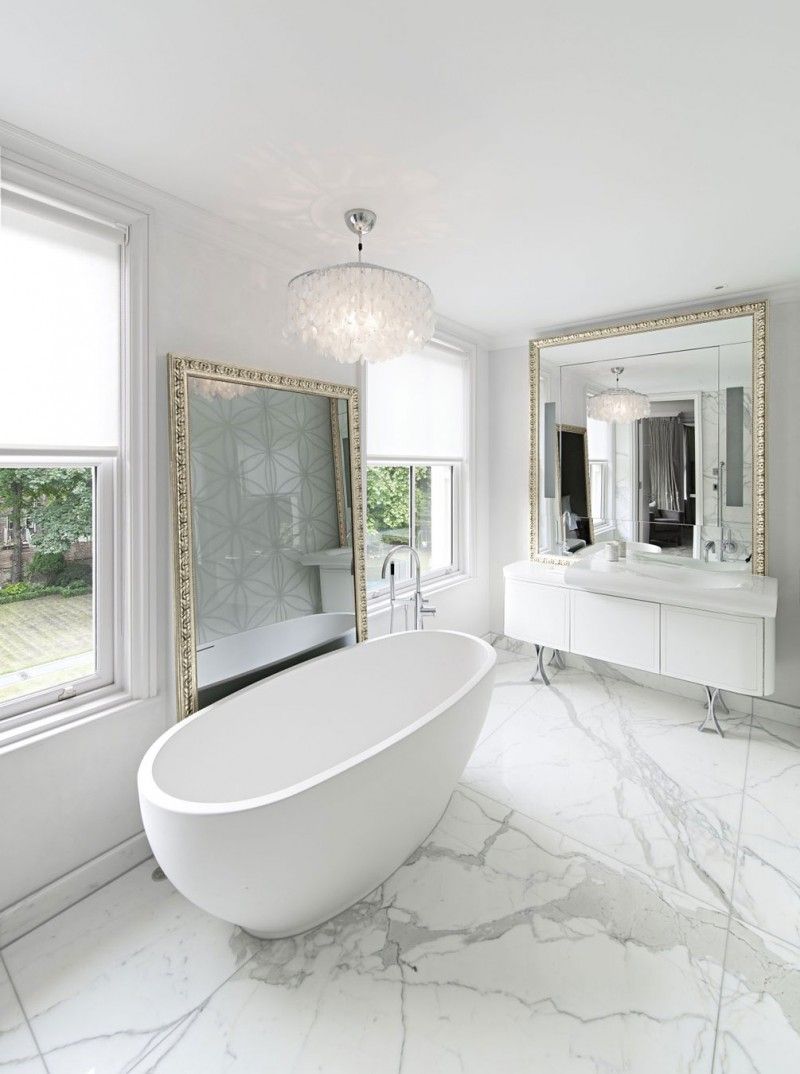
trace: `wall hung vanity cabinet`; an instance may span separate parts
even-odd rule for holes
[[[704,589],[680,578],[668,582],[636,576],[636,564],[619,565],[616,572],[521,561],[505,567],[505,634],[512,638],[535,645],[539,656],[539,671],[548,683],[543,660],[545,647],[700,684],[708,690],[710,728],[719,730],[714,709],[722,689],[753,696],[769,696],[774,690],[777,584],[774,578],[746,575],[731,589]],[[588,589],[593,583],[602,587],[603,593]],[[597,580],[585,576],[597,573]],[[607,567],[601,560],[596,567]],[[693,568],[678,568],[689,573]]]
[[[708,699],[707,728],[721,732],[714,706],[722,708],[721,689],[764,697],[774,690],[776,581],[767,577],[766,302],[749,303],[571,332],[530,342],[530,560],[505,568],[505,634],[537,645],[544,682],[543,646],[705,685]]]

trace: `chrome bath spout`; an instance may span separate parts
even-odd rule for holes
[[[421,564],[418,552],[413,546],[406,544],[400,544],[392,547],[387,554],[382,565],[381,578],[385,580],[388,569],[389,573],[390,618],[390,633],[393,633],[395,600],[395,581],[394,558],[399,553],[408,553],[414,565],[415,571],[415,589],[413,597],[414,611],[414,630],[424,630],[424,617],[436,614],[436,609],[429,606],[429,602],[423,597],[421,590]]]

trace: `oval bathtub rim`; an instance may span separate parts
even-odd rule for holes
[[[154,762],[162,747],[193,720],[211,714],[210,710],[228,699],[217,702],[171,727],[157,738],[144,754],[137,773],[138,795],[150,804],[173,813],[186,815],[213,816],[247,812],[284,801],[305,793],[390,748],[431,722],[466,695],[493,669],[497,661],[497,651],[482,638],[463,631],[436,630],[424,632],[430,634],[444,634],[467,638],[481,647],[487,660],[465,683],[438,705],[394,734],[358,754],[288,787],[270,793],[249,798],[218,802],[198,801],[177,797],[164,790],[157,784],[153,772]],[[363,645],[377,645],[408,631],[367,640]],[[341,655],[340,651],[319,656],[307,663],[329,660]],[[265,685],[266,678],[247,687],[240,693],[253,691]],[[275,679],[297,671],[305,665],[300,665],[275,675]]]

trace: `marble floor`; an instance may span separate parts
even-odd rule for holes
[[[726,718],[726,738],[697,734],[698,703],[571,668],[554,673],[552,690],[528,682],[534,663],[502,654],[490,712],[479,744],[440,823],[421,848],[372,895],[332,921],[297,939],[260,942],[192,907],[146,862],[2,950],[0,970],[0,1071],[21,1074],[290,1074],[663,1074],[796,1074],[800,1069],[800,728],[738,716]]]

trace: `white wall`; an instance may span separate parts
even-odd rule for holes
[[[776,686],[773,700],[800,707],[800,517],[800,504],[796,476],[800,442],[800,300],[776,295],[770,302],[768,349],[768,547],[769,573],[779,579]],[[528,364],[527,344],[490,352],[490,514],[491,518],[490,541],[491,562],[490,600],[491,630],[503,633],[503,564],[528,558],[528,483],[527,463],[529,447],[527,388]],[[727,298],[726,305],[737,299]]]
[[[354,384],[358,371],[315,356],[283,340],[286,282],[290,273],[279,250],[273,258],[260,240],[160,195],[151,219],[150,332],[156,376],[156,502],[157,550],[158,694],[154,699],[0,750],[0,911],[142,831],[135,784],[137,765],[148,746],[176,718],[173,662],[168,429],[165,355],[171,352]],[[486,352],[479,357],[478,377],[484,402],[479,406],[480,502],[476,577],[435,596],[439,614],[435,624],[481,633],[488,631],[488,465],[486,459],[488,369]],[[122,177],[97,172],[85,162],[69,157],[75,176],[100,193],[118,191],[145,205],[154,193]],[[33,158],[36,146],[17,148]],[[64,154],[60,151],[57,162],[64,171]],[[373,633],[380,633],[380,620],[373,624]]]
[[[489,356],[489,423],[491,450],[489,461],[490,473],[490,630],[503,633],[503,565],[529,558],[529,452],[530,448],[529,413],[528,346],[519,346],[491,352]]]

